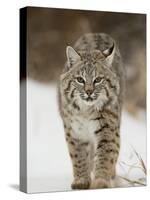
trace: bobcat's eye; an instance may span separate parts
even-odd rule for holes
[[[97,77],[94,81],[94,83],[100,83],[102,79],[101,77]]]
[[[85,82],[83,78],[81,77],[77,77],[76,80],[80,83],[84,84]]]

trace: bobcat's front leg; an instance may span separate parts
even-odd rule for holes
[[[90,174],[89,156],[88,150],[88,146],[89,146],[88,142],[83,142],[79,140],[72,137],[70,133],[66,133],[66,138],[68,145],[70,155],[72,162],[74,178],[74,180],[71,186],[73,190],[74,189],[88,189],[90,186],[91,181]]]
[[[92,184],[92,188],[107,188],[111,187],[111,177],[112,179],[115,175],[115,171],[117,159],[118,157],[120,144],[119,143],[120,139],[119,138],[119,132],[118,128],[107,124],[105,124],[105,125],[95,132],[96,133],[97,141],[95,154],[94,163],[94,179]]]

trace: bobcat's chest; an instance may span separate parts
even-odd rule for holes
[[[83,141],[94,142],[95,140],[95,135],[94,133],[100,126],[99,122],[97,121],[92,120],[88,118],[86,118],[82,116],[73,116],[71,119],[71,127],[73,131],[73,137],[74,137]]]

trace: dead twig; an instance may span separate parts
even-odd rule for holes
[[[134,152],[138,159],[142,167],[143,171],[145,174],[146,175],[147,175],[147,171],[146,166],[142,158],[132,146]]]
[[[135,184],[144,186],[147,185],[139,181],[135,180],[131,180],[127,178],[120,176],[119,177],[132,184],[132,185],[136,185]]]

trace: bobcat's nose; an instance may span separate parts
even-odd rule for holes
[[[89,97],[93,92],[93,90],[87,90],[86,93]]]

